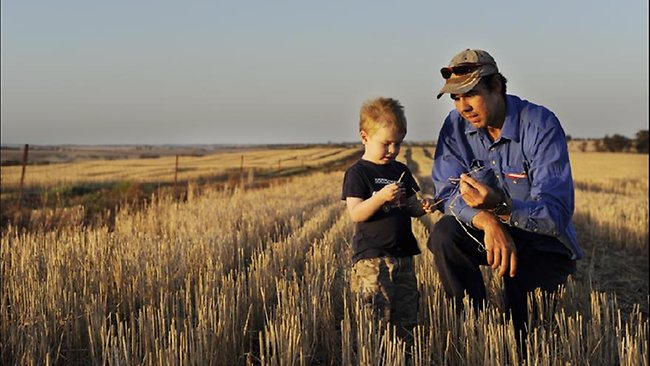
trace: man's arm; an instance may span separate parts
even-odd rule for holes
[[[504,226],[499,217],[489,210],[498,204],[500,195],[495,192],[489,187],[478,182],[467,175],[463,174],[459,183],[463,201],[470,206],[481,210],[472,218],[472,225],[479,230],[484,231],[484,242],[487,253],[487,262],[495,270],[499,267],[499,275],[504,276],[507,271],[512,278],[516,275],[517,263],[516,248],[512,238],[508,231]]]
[[[440,201],[438,207],[443,213],[456,216],[463,222],[468,225],[472,225],[472,219],[480,210],[468,206],[463,200],[455,197],[459,194],[459,188],[457,182],[453,182],[448,178],[457,178],[464,172],[468,170],[468,154],[458,147],[464,146],[469,149],[465,141],[460,141],[459,132],[453,129],[454,121],[448,116],[444,123],[439,135],[434,157],[434,162],[432,170],[432,178],[434,185],[434,201]]]
[[[512,212],[509,219],[509,224],[527,231],[558,237],[565,232],[567,226],[570,222],[574,209],[574,188],[565,136],[556,118],[553,116],[554,122],[551,126],[529,137],[525,143],[524,149],[529,152],[530,167],[528,172],[530,184],[530,198],[526,200],[517,199],[513,197],[512,206]]]
[[[557,120],[553,115],[554,122],[548,127],[529,136],[524,149],[528,152],[527,157],[531,163],[528,172],[528,178],[531,183],[529,196],[524,199],[516,196],[507,202],[508,206],[504,214],[497,216],[491,211],[502,199],[497,193],[466,175],[461,176],[460,188],[463,199],[469,206],[483,210],[473,218],[473,226],[485,232],[485,243],[490,258],[490,251],[494,251],[493,269],[499,262],[502,267],[510,262],[511,276],[513,262],[516,270],[516,256],[512,258],[514,246],[510,237],[500,221],[527,231],[559,237],[569,223],[573,212],[574,202],[573,183],[564,134]],[[501,267],[500,274],[505,273],[505,268]],[[509,262],[507,257],[511,257]]]
[[[563,232],[570,221],[574,206],[574,193],[568,153],[563,132],[558,124],[543,131],[537,133],[524,148],[528,150],[531,163],[528,173],[530,184],[530,194],[526,197],[513,197],[507,202],[509,206],[500,218],[511,225],[527,231],[558,237]],[[502,202],[503,197],[497,192],[466,175],[461,175],[461,190],[463,201],[471,207],[490,211]]]

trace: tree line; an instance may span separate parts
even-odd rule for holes
[[[639,130],[633,139],[619,134],[609,135],[605,135],[605,137],[596,141],[595,150],[602,152],[633,152],[647,154],[649,153],[650,145],[649,130],[645,129],[646,130]],[[568,142],[572,139],[570,135],[567,135]]]

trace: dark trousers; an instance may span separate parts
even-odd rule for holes
[[[567,277],[576,271],[576,263],[567,254],[561,253],[562,244],[557,239],[510,227],[508,229],[516,245],[518,262],[516,275],[512,279],[507,273],[504,277],[504,303],[511,316],[517,332],[524,331],[528,316],[527,294],[539,288],[547,292],[555,292],[559,285],[566,284]],[[480,307],[486,298],[486,291],[479,265],[487,265],[486,252],[480,249],[478,244],[470,238],[453,216],[444,215],[435,225],[429,237],[428,246],[434,255],[434,259],[444,290],[449,297],[456,298],[460,306],[465,290],[473,301],[476,308]],[[483,232],[468,228],[469,232],[479,240],[483,241]],[[547,251],[557,243],[558,252]],[[544,247],[545,251],[539,250],[540,246]]]

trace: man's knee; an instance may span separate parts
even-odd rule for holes
[[[439,253],[445,250],[454,240],[459,234],[459,230],[463,230],[462,229],[456,219],[452,216],[444,215],[440,219],[434,226],[430,234],[427,245],[430,250],[435,253]]]

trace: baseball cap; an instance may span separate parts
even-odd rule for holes
[[[467,92],[474,88],[479,82],[481,77],[497,73],[499,73],[495,60],[488,52],[478,49],[466,49],[453,57],[448,66],[441,69],[441,74],[446,80],[445,84],[439,92],[437,100],[445,93],[456,94],[462,94]]]

